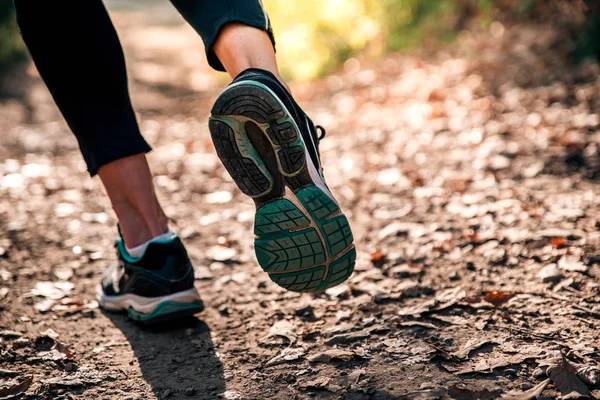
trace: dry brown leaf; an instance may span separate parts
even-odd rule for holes
[[[542,382],[534,387],[522,393],[513,395],[509,395],[501,398],[507,400],[528,400],[537,399],[543,392],[550,381],[550,379],[546,379],[546,380]]]
[[[554,237],[550,239],[550,242],[553,248],[560,248],[564,246],[567,242],[567,240],[565,238],[561,237]]]
[[[455,385],[448,389],[448,394],[452,399],[463,400],[477,399],[478,400],[488,400],[495,399],[498,395],[498,390],[491,391],[487,389],[479,390],[474,390],[467,388],[461,388]]]
[[[386,257],[385,253],[379,250],[377,250],[371,255],[371,259],[370,259],[373,264],[380,264],[386,261]]]
[[[498,291],[489,291],[484,298],[485,301],[492,304],[496,307],[499,307],[507,302],[516,295],[514,293]]]
[[[569,396],[569,398],[592,398],[592,394],[584,383],[580,380],[576,374],[576,369],[563,357],[561,361],[556,366],[549,369],[547,374],[554,385],[560,392],[563,396]]]
[[[536,358],[536,355],[524,354],[513,354],[509,355],[501,355],[487,359],[479,359],[476,363],[468,365],[454,372],[457,375],[463,375],[473,373],[477,373],[488,374],[492,373],[494,369],[522,363],[528,360],[532,360]]]
[[[273,366],[283,364],[290,361],[295,361],[303,357],[306,352],[304,348],[287,348],[282,350],[278,355],[274,357],[266,363],[266,366]]]
[[[470,352],[489,344],[498,344],[495,342],[487,340],[482,341],[470,341],[460,350],[451,354],[453,356],[461,360],[468,358]]]
[[[33,377],[31,376],[26,377],[20,382],[13,380],[5,383],[0,386],[0,397],[2,399],[20,395],[26,391],[31,385],[33,381]]]
[[[585,366],[577,369],[577,376],[585,383],[592,386],[600,385],[600,368],[596,367]]]
[[[397,324],[401,327],[419,327],[429,329],[436,329],[438,328],[434,325],[430,323],[423,322],[417,321],[407,321]]]
[[[347,361],[355,359],[360,358],[357,354],[351,351],[337,349],[327,350],[327,351],[316,354],[308,358],[309,362],[321,362],[328,363],[332,361]]]

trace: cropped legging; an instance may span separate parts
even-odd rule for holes
[[[100,167],[115,160],[132,155],[148,152],[151,148],[141,135],[129,96],[124,55],[119,39],[102,0],[15,0],[19,28],[35,64],[69,126],[75,135],[90,174],[95,175]],[[274,42],[269,20],[259,0],[170,0],[176,8],[201,37],[204,43],[209,64],[215,69],[223,71],[223,66],[212,49],[222,27],[229,22],[238,22],[267,31]]]

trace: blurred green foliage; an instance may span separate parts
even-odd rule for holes
[[[12,0],[0,0],[0,74],[4,73],[8,68],[16,63],[25,59],[25,48],[19,36],[14,14],[14,8]]]
[[[485,26],[500,14],[519,20],[537,18],[536,12],[550,4],[571,3],[568,0],[338,0],[263,0],[275,29],[280,66],[284,75],[292,79],[306,80],[331,72],[349,57],[359,55],[373,60],[391,51],[398,51],[434,42],[445,42],[453,39],[460,30],[474,26]],[[26,58],[25,48],[18,34],[12,0],[0,0],[0,74],[19,61]],[[580,22],[582,27],[575,55],[577,59],[600,56],[600,8],[597,0],[577,0],[588,8]]]
[[[271,0],[264,0],[265,6],[273,23],[277,39],[282,72],[289,77],[297,79],[307,79],[330,72],[349,56],[361,53],[371,57],[377,57],[387,52],[401,50],[417,46],[431,40],[451,40],[459,30],[464,29],[467,23],[476,18],[483,23],[489,21],[495,0],[305,0],[293,2],[293,7],[289,1]]]
[[[435,42],[444,42],[452,40],[460,30],[475,27],[484,27],[498,17],[504,20],[520,21],[550,18],[577,22],[584,27],[580,34],[579,45],[576,52],[588,57],[600,55],[600,15],[593,12],[599,0],[471,0],[301,0],[295,1],[263,0],[275,29],[280,66],[284,75],[291,78],[305,80],[331,72],[350,56],[362,56],[373,59],[391,51],[398,51]],[[563,6],[570,9],[570,13],[555,12]]]

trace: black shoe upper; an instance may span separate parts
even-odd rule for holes
[[[118,239],[115,245],[118,256],[118,262],[110,267],[104,272],[101,283],[105,295],[110,296],[133,294],[145,297],[155,297],[164,296],[193,288],[194,282],[194,270],[186,250],[179,237],[175,236],[169,241],[165,242],[150,243],[142,257],[138,259],[132,259],[126,252],[122,239]]]
[[[304,142],[312,160],[317,170],[322,174],[322,169],[320,161],[320,155],[318,147],[318,142],[324,135],[318,135],[316,127],[312,121],[295,101],[291,95],[275,76],[270,72],[265,70],[254,68],[249,68],[238,75],[231,84],[246,80],[251,80],[259,82],[263,84],[273,91],[278,98],[282,101],[296,123],[301,133]]]

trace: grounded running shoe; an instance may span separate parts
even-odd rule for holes
[[[302,292],[321,291],[345,281],[353,272],[356,255],[352,233],[347,219],[325,183],[317,144],[324,135],[323,128],[319,137],[315,126],[273,74],[259,69],[248,69],[239,75],[220,95],[211,111],[209,126],[218,156],[242,192],[254,199],[257,208],[254,227],[256,255],[259,263],[275,283],[291,291]]]
[[[118,263],[110,267],[104,272],[101,282],[98,286],[96,296],[101,307],[108,310],[117,311],[127,311],[130,318],[139,323],[154,323],[192,315],[203,310],[204,306],[194,285],[194,271],[184,246],[180,239],[176,234],[167,241],[150,243],[142,257],[135,259],[128,255],[122,238],[117,239],[115,246],[118,254]]]

